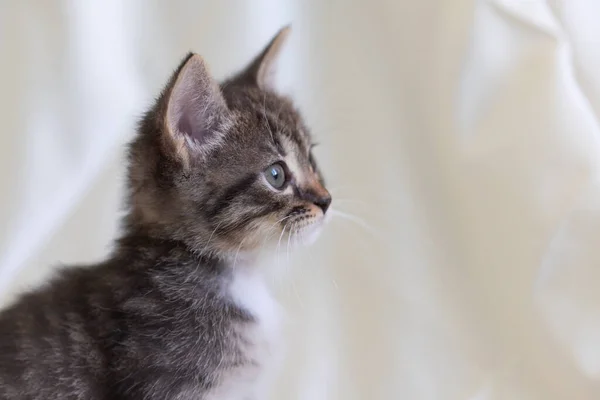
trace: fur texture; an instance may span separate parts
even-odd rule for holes
[[[320,228],[331,200],[311,153],[311,136],[291,102],[273,92],[274,63],[288,31],[284,28],[246,70],[220,85],[213,80],[200,56],[189,54],[177,69],[152,109],[145,115],[129,150],[127,212],[122,232],[109,259],[98,265],[65,268],[43,287],[26,294],[0,314],[0,399],[162,399],[261,399],[271,364],[277,354],[279,308],[266,289],[263,269],[255,263],[257,253],[275,246],[284,238],[298,240],[314,235]],[[277,188],[272,182],[282,169],[285,173],[285,183]]]

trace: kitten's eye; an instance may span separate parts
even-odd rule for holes
[[[270,185],[277,189],[281,189],[284,185],[286,181],[285,172],[283,166],[279,163],[275,163],[268,167],[264,172],[266,178]]]

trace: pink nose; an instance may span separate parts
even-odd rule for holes
[[[305,190],[300,190],[300,196],[303,200],[311,202],[317,206],[322,209],[323,213],[326,213],[331,203],[332,199],[330,194],[320,183],[315,183]]]

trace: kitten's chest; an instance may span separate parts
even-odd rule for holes
[[[237,271],[227,289],[227,293],[236,305],[250,314],[256,321],[244,330],[244,335],[257,340],[268,342],[276,340],[279,336],[282,311],[280,306],[271,294],[266,284],[263,275],[252,270],[248,271]]]
[[[281,355],[283,350],[280,329],[282,314],[280,306],[271,295],[261,275],[252,271],[237,271],[228,289],[228,293],[236,304],[252,315],[254,322],[233,327],[234,334],[238,337],[236,341],[238,350],[245,361],[240,367],[224,372],[219,387],[208,399],[224,400],[246,398],[253,399],[262,397],[276,374],[281,360]]]

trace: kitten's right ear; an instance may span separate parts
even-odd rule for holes
[[[288,25],[280,29],[258,56],[254,59],[246,69],[239,74],[238,78],[254,84],[263,90],[271,90],[275,91],[275,85],[277,69],[277,62],[292,28]]]
[[[167,138],[174,146],[177,154],[184,164],[188,164],[194,152],[202,153],[221,141],[223,133],[218,130],[227,119],[228,109],[224,98],[216,81],[211,77],[203,60],[199,55],[191,53],[186,58],[172,77],[170,87],[167,94],[167,106],[164,121]]]

